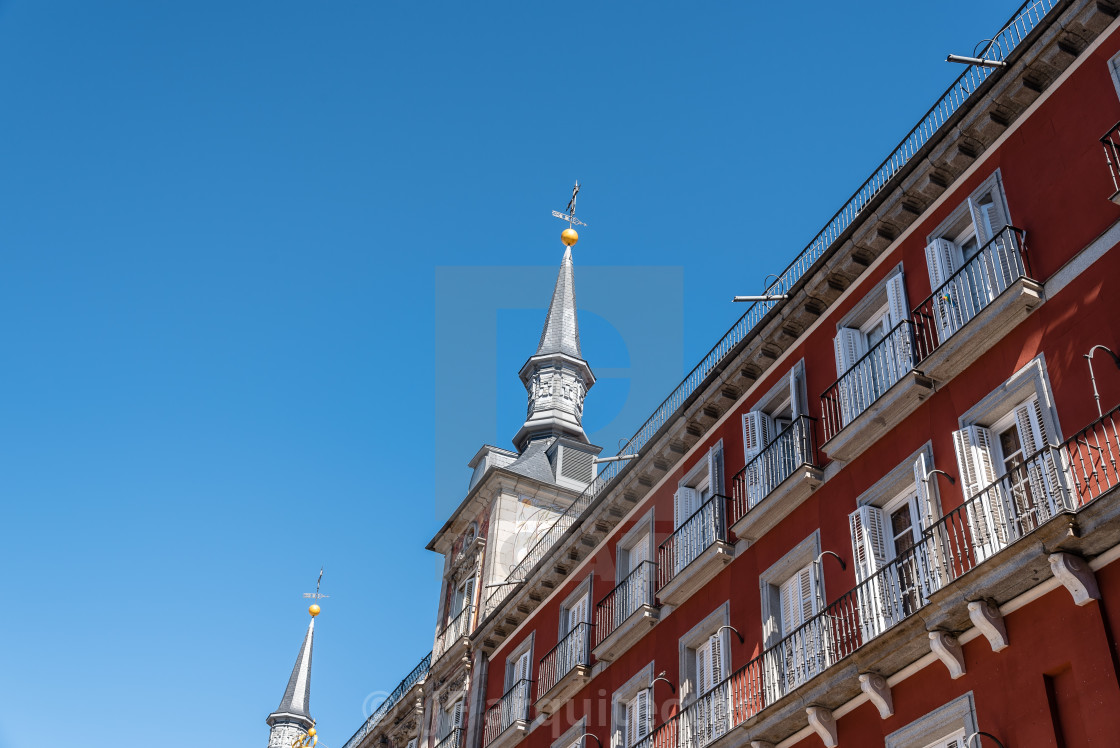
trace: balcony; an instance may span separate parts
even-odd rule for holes
[[[605,662],[612,661],[642,638],[659,621],[660,609],[655,603],[654,586],[656,582],[657,565],[650,560],[639,564],[610,592],[597,604],[595,623],[596,643],[593,653],[597,660]]]
[[[449,733],[437,739],[434,748],[460,748],[462,729],[457,727],[452,729]]]
[[[531,681],[526,678],[518,681],[492,706],[485,712],[483,728],[483,745],[495,748],[508,748],[519,742],[524,737],[529,725],[528,714],[531,695],[530,691]]]
[[[881,436],[899,423],[919,406],[933,391],[933,380],[914,369],[916,353],[913,321],[904,319],[846,371],[821,395],[825,440],[822,449],[831,459],[847,462],[859,456]]]
[[[806,415],[796,419],[759,452],[732,480],[732,496],[730,510],[732,524],[730,530],[738,538],[753,541],[765,534],[801,504],[823,482],[823,473],[817,466],[818,461],[814,431],[815,420]]]
[[[678,605],[718,574],[734,558],[734,548],[727,541],[726,514],[725,505],[729,498],[716,494],[688,518],[658,548],[658,597],[663,604]]]
[[[1109,199],[1116,204],[1120,204],[1120,122],[1118,122],[1100,140],[1104,149],[1109,170],[1113,183],[1114,191]]]
[[[465,653],[474,610],[474,605],[468,605],[457,614],[437,636],[433,653],[433,661],[437,661],[458,645],[462,644]]]
[[[375,710],[351,738],[346,741],[342,748],[357,748],[361,743],[411,690],[424,682],[430,670],[432,659],[432,653],[428,653],[417,665],[395,688],[390,694]]]
[[[585,685],[591,676],[590,659],[590,641],[591,623],[578,623],[561,639],[559,643],[540,660],[538,675],[536,708],[540,712],[550,716],[554,709],[562,705]]]
[[[965,369],[1029,315],[1042,301],[1043,285],[1031,278],[1025,243],[1026,232],[1008,225],[1001,230],[929,297],[912,311],[919,365],[923,373],[938,382],[947,382]]]
[[[1067,522],[1049,520],[1078,511],[1077,518],[1085,555],[1102,552],[1120,542],[1120,501],[1095,501],[1120,486],[1120,406],[1057,447],[1049,445],[939,519],[914,546],[822,610],[819,614],[760,654],[654,731],[638,748],[705,748],[729,733],[742,740],[741,728],[749,731],[750,739],[778,743],[805,726],[805,705],[815,703],[832,710],[861,693],[858,673],[875,672],[890,676],[930,652],[928,626],[958,631],[972,626],[965,602],[982,596],[1004,603],[1036,586],[1051,570],[1050,551],[1070,544]],[[968,591],[952,584],[968,574]],[[998,554],[997,563],[986,563]]]

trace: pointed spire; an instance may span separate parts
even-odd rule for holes
[[[278,722],[293,722],[302,723],[305,728],[311,727],[314,723],[309,711],[311,670],[314,627],[314,616],[309,625],[302,645],[280,705],[269,717],[267,721],[270,726]]]
[[[571,248],[567,246],[562,262],[537,351],[536,356],[561,353],[581,360],[581,354],[575,294],[574,271]]]

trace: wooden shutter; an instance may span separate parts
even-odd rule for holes
[[[1028,473],[1037,508],[1042,515],[1036,518],[1042,522],[1054,515],[1065,504],[1063,490],[1066,484],[1062,479],[1064,472],[1055,458],[1056,454],[1054,450],[1049,450],[1040,454],[1035,454],[1051,444],[1047,431],[1040,401],[1036,394],[1015,409],[1016,425],[1023,448],[1024,458],[1035,457],[1026,468]]]
[[[887,280],[886,289],[891,328],[910,318],[910,312],[908,304],[904,278],[903,273],[900,272]]]
[[[406,748],[417,748],[418,738],[413,738],[408,741]]]
[[[514,683],[524,680],[529,680],[531,676],[531,652],[527,650],[520,655],[516,662],[514,670]]]
[[[584,595],[574,602],[569,610],[569,631],[579,624],[588,622],[588,597]]]
[[[649,560],[649,546],[648,535],[644,535],[627,551],[628,561],[628,568],[627,573],[631,573],[640,567],[639,566]]]
[[[792,419],[796,420],[802,413],[801,404],[801,391],[800,378],[797,368],[791,370],[789,377],[789,384]]]
[[[711,666],[709,670],[709,683],[708,690],[721,683],[726,676],[728,668],[725,629],[710,637]]]
[[[936,480],[936,476],[930,476],[931,480],[929,484],[925,480],[931,468],[926,453],[922,451],[918,456],[913,466],[913,470],[918,500],[918,507],[921,514],[921,529],[929,529],[940,517],[940,512],[934,497],[934,493],[931,489],[932,482]]]
[[[464,610],[473,605],[475,585],[475,578],[472,576],[467,579],[462,587],[462,599],[460,607],[460,610]]]
[[[979,426],[971,425],[952,433],[962,485],[966,501],[977,498],[969,504],[967,511],[977,560],[983,560],[1006,545],[1006,516],[1001,489],[997,486],[989,487],[997,478],[992,461],[992,448],[994,438],[990,430]]]
[[[782,637],[788,636],[813,616],[816,609],[816,587],[812,568],[814,564],[810,564],[795,573],[779,587],[779,597],[782,616]]]
[[[710,680],[711,676],[710,672],[712,657],[711,649],[712,641],[710,637],[696,649],[696,686],[697,696],[703,695],[710,687]]]
[[[453,730],[461,727],[462,721],[462,716],[463,700],[459,699],[454,704],[451,711],[451,729]]]
[[[695,489],[683,486],[682,485],[674,495],[674,529],[678,529],[698,508],[698,495]]]
[[[772,439],[774,435],[774,427],[772,418],[760,410],[752,410],[743,415],[743,426],[745,455],[747,463],[754,458]]]
[[[952,242],[943,238],[936,238],[926,248],[926,258],[931,287],[931,291],[938,294],[933,301],[935,324],[939,339],[943,341],[954,333],[961,325],[961,297],[955,281],[944,289],[940,289],[958,268],[961,249]]]
[[[983,245],[992,238],[994,231],[1001,227],[988,225],[990,216],[979,203],[979,199],[969,198],[967,202],[970,213],[976,233],[977,240],[979,245]]]
[[[634,741],[630,744],[633,745],[648,735],[652,724],[652,714],[649,688],[639,691],[633,701],[636,705],[636,728],[634,734]]]
[[[889,561],[886,542],[886,516],[883,510],[874,506],[866,505],[858,507],[849,517],[853,548],[853,558],[855,562],[857,583],[861,583],[873,575]]]
[[[903,322],[910,319],[910,313],[903,274],[900,272],[887,280],[886,287],[888,306],[889,327],[895,337],[892,349],[886,355],[888,374],[892,383],[912,368],[912,357],[911,336],[909,326],[897,331],[893,329]]]
[[[624,715],[625,723],[623,731],[624,735],[624,747],[629,748],[637,743],[639,731],[638,710],[637,697],[625,703],[625,713]]]
[[[715,446],[710,449],[708,453],[708,465],[709,489],[712,495],[723,495],[724,491],[723,480],[723,456],[721,447]]]
[[[865,351],[866,347],[865,338],[859,330],[854,328],[840,327],[834,340],[837,373],[838,377],[842,375],[858,361]]]

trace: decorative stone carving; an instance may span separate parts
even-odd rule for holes
[[[1083,606],[1094,600],[1100,600],[1099,588],[1095,576],[1088,564],[1083,558],[1069,553],[1060,552],[1049,555],[1049,561],[1053,574],[1069,591],[1076,605]]]
[[[930,631],[929,635],[931,649],[948,669],[951,679],[956,679],[967,673],[962,648],[958,640],[952,633],[944,631]]]
[[[750,744],[752,748],[774,748],[774,744],[768,741],[752,740]]]
[[[969,614],[973,624],[988,640],[994,652],[999,652],[1006,648],[1009,642],[1003,617],[997,606],[986,600],[984,601],[974,601],[968,603]]]
[[[869,698],[879,711],[881,718],[885,720],[893,715],[893,699],[891,690],[885,678],[878,674],[872,673],[859,674],[860,688]]]
[[[826,748],[836,748],[838,744],[836,720],[831,710],[816,705],[806,708],[809,724],[821,739]]]

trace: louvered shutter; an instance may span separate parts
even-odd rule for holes
[[[795,368],[790,372],[789,379],[789,385],[792,417],[795,421],[802,413],[801,404],[801,387],[799,371]]]
[[[451,725],[452,729],[457,729],[461,727],[462,721],[462,716],[463,700],[460,699],[455,702],[452,711]]]
[[[695,489],[681,486],[675,495],[675,507],[674,520],[677,531],[673,542],[674,566],[676,572],[683,570],[701,550],[699,546],[700,533],[696,525],[701,519],[696,518],[689,522],[699,507],[699,494]]]
[[[637,697],[625,703],[624,745],[629,748],[635,745],[640,738],[638,737],[639,733],[638,708]]]
[[[652,725],[652,715],[650,695],[650,688],[639,691],[633,701],[636,705],[635,728],[633,745],[648,735]]]
[[[849,517],[857,582],[857,600],[859,607],[861,627],[864,640],[877,636],[892,624],[892,611],[884,574],[877,573],[889,563],[887,540],[887,519],[884,511],[877,507],[866,505],[857,508]]]
[[[993,236],[993,232],[1000,227],[990,225],[991,216],[979,203],[978,199],[968,198],[967,203],[976,233],[978,244],[982,246],[988,242]]]
[[[934,319],[939,341],[943,341],[953,334],[961,325],[961,297],[958,278],[954,278],[952,283],[942,288],[957,269],[961,252],[960,248],[952,242],[943,238],[936,238],[926,248],[926,260],[932,291],[935,295],[934,302]]]
[[[860,392],[858,376],[842,377],[857,362],[866,350],[866,339],[859,329],[839,327],[834,340],[837,373],[839,381],[837,391],[837,395],[840,401],[840,410],[841,426],[845,426],[861,412],[858,401]]]
[[[910,314],[903,273],[899,272],[887,281],[886,288],[888,303],[889,326],[895,342],[887,356],[887,369],[892,383],[912,368],[912,351],[911,330],[908,325],[898,329],[898,325],[910,319]]]
[[[698,508],[698,495],[695,489],[683,486],[680,486],[674,496],[674,529],[680,528],[695,512]]]
[[[995,440],[987,428],[971,425],[952,433],[961,478],[962,488],[968,504],[967,513],[977,562],[985,559],[1007,545],[1007,526],[1002,487],[993,484],[997,477],[992,462],[992,446]]]
[[[515,666],[514,677],[514,682],[531,679],[531,651],[525,651],[519,656]]]
[[[709,638],[696,649],[696,680],[697,696],[703,695],[710,687],[710,671],[712,654],[711,651],[711,639]]]
[[[708,453],[708,468],[709,488],[712,495],[723,495],[724,491],[723,480],[723,456],[721,447],[716,446],[711,448]]]
[[[473,605],[475,585],[475,578],[472,576],[467,579],[463,586],[461,610],[469,609]]]
[[[413,738],[408,741],[406,748],[417,748],[418,738]]]
[[[759,410],[753,410],[743,415],[744,440],[747,470],[745,476],[748,507],[752,508],[766,495],[767,478],[765,460],[755,459],[764,447],[772,441],[774,429],[773,422],[769,415]]]
[[[941,587],[945,579],[945,560],[941,555],[941,549],[936,541],[936,537],[923,536],[919,543],[920,547],[915,553],[919,571],[918,585],[922,593],[923,601],[931,593]],[[918,510],[921,515],[920,519],[922,532],[934,526],[940,517],[940,510],[932,489],[933,475],[928,483],[924,480],[931,468],[925,452],[921,452],[915,462],[913,468],[917,497]]]

